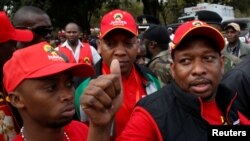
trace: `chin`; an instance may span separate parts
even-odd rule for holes
[[[63,119],[57,120],[53,122],[51,122],[49,123],[51,127],[55,128],[59,128],[63,127],[68,124],[73,120],[73,116],[72,118],[69,118],[65,119],[67,118]]]

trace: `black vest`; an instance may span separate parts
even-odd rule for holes
[[[174,82],[164,87],[154,94],[148,96],[141,100],[137,105],[142,107],[146,109],[151,115],[157,124],[162,136],[164,141],[206,141],[208,137],[208,130],[209,124],[206,120],[202,118],[201,113],[201,100],[197,97],[191,94],[183,92]],[[239,119],[237,112],[237,108],[235,108],[235,102],[231,102],[235,97],[235,95],[231,93],[228,89],[220,85],[218,89],[216,97],[216,101],[224,116],[228,124],[232,124]],[[229,112],[226,114],[227,108],[230,108]]]

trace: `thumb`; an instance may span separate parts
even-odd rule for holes
[[[115,60],[112,60],[110,67],[110,70],[111,74],[114,74],[119,76],[119,82],[121,82],[117,85],[120,85],[120,91],[119,93],[113,101],[112,104],[113,102],[113,108],[111,109],[111,113],[114,114],[116,113],[114,112],[117,112],[121,106],[123,99],[123,89],[121,77],[121,72],[119,62],[117,59],[113,59]]]
[[[121,75],[121,72],[119,62],[117,59],[113,59],[110,66],[110,70],[111,74],[116,74]]]

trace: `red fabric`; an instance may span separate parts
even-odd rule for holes
[[[241,113],[238,111],[238,113],[240,120],[240,124],[243,125],[250,125],[250,119],[249,119]]]
[[[121,135],[116,141],[125,141],[123,140],[130,141],[162,141],[161,133],[160,132],[156,123],[152,117],[145,109],[140,107],[136,107],[131,115],[130,120],[127,125],[125,129],[123,131]]]
[[[136,107],[131,115],[130,119],[128,123],[122,133],[117,139],[116,141],[126,141],[151,141],[153,140],[162,141],[162,137],[157,125],[155,121],[149,113],[143,108],[138,106],[139,107]],[[218,106],[213,102],[209,103],[204,103],[203,107],[210,106],[212,107],[208,108],[203,108],[203,116],[210,124],[215,125],[221,125],[225,124],[223,123],[221,118],[221,114],[218,110]],[[245,125],[250,125],[250,120],[248,119],[243,115],[239,112],[238,112],[240,119],[240,124]]]
[[[146,92],[142,84],[142,78],[138,73],[134,67],[133,67],[130,74],[128,78],[122,77],[123,88],[123,92],[124,96],[123,99],[123,103],[120,109],[116,114],[115,119],[115,139],[119,136],[125,127],[129,119],[134,107],[138,100],[139,100],[144,96],[146,95]],[[103,67],[102,73],[105,74],[110,73],[109,67],[104,63],[102,69]]]
[[[202,114],[203,118],[207,120],[209,123],[209,124],[213,125],[217,125],[226,124],[225,122],[225,118],[226,117],[222,116],[222,114],[215,101],[210,101],[212,102],[204,102],[202,105]],[[214,114],[211,114],[212,113]]]
[[[93,69],[90,65],[79,63],[80,64],[72,63],[67,63],[58,53],[53,47],[46,42],[40,42],[42,43],[35,44],[29,47],[18,50],[13,53],[12,58],[7,61],[3,69],[4,76],[3,80],[5,89],[6,89],[7,93],[9,93],[15,89],[24,79],[29,78],[37,78],[47,76],[61,72],[65,71],[66,70],[70,71],[73,76],[82,77],[88,77],[94,74],[94,70]]]
[[[100,34],[100,38],[102,39],[106,34],[115,29],[123,29],[128,31],[132,33],[136,36],[138,35],[138,31],[137,24],[132,15],[126,11],[121,10],[119,9],[115,9],[104,15],[101,21]]]
[[[65,47],[61,47],[59,46],[58,48],[60,52],[61,52],[65,55],[66,55],[69,60],[70,63],[76,63],[75,59],[73,55],[70,50]]]
[[[7,101],[6,101],[4,96],[3,93],[0,92],[0,141],[10,141],[7,139],[13,139],[18,133],[20,129],[15,119],[15,117],[11,111],[11,109],[8,104],[7,106]]]
[[[71,123],[66,126],[65,127],[65,132],[66,132],[68,136],[71,141],[87,141],[88,129],[88,127],[82,123],[81,123],[77,121],[72,121]],[[23,141],[23,140],[20,134],[12,141]],[[67,140],[65,137],[63,141],[67,141]]]
[[[81,46],[80,50],[80,54],[79,58],[78,63],[85,63],[93,66],[93,59],[91,49],[89,44],[87,43],[83,43],[82,42],[83,46]],[[71,62],[76,62],[76,61],[71,51],[70,49],[69,51],[69,49],[65,47],[60,46],[58,47],[60,52],[64,53],[68,58],[70,61]]]

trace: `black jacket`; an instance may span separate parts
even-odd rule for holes
[[[138,104],[140,106],[146,109],[151,115],[156,122],[161,133],[162,137],[164,141],[206,141],[208,137],[208,130],[209,124],[206,120],[202,118],[201,113],[201,99],[191,94],[183,92],[176,84],[177,83],[173,82],[171,84],[164,87],[156,93],[142,99]],[[228,89],[221,85],[220,85],[218,89],[216,97],[216,101],[223,114],[226,119],[225,119],[228,124],[233,124],[238,123],[239,119],[236,106],[234,100],[236,95],[232,94]],[[230,110],[227,113],[227,108]]]
[[[222,84],[223,84],[232,90],[232,91],[237,92],[238,96],[237,97],[237,101],[239,105],[239,111],[249,118],[250,118],[250,92],[249,88],[250,84],[250,55],[248,55],[246,59],[239,64],[234,68],[224,75],[223,79],[222,80]]]

